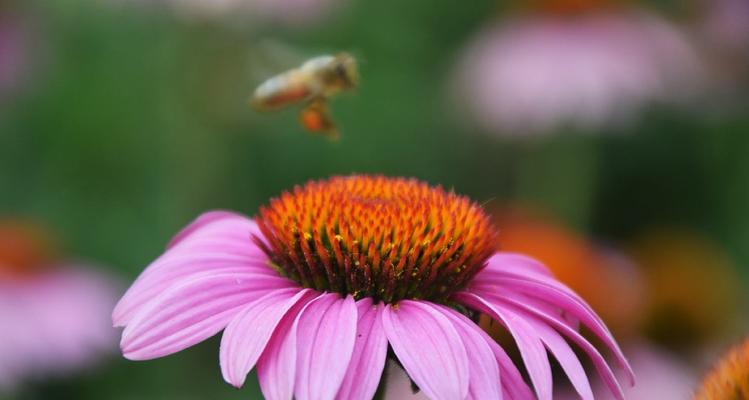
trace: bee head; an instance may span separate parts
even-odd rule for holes
[[[334,67],[334,72],[337,79],[341,82],[343,87],[348,88],[352,88],[357,86],[359,82],[358,68],[356,59],[351,55],[347,53],[340,53],[335,56]]]

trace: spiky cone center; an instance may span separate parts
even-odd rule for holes
[[[700,387],[694,397],[695,400],[744,400],[749,399],[749,339],[745,339],[742,343],[731,349],[705,377]]]
[[[378,176],[349,176],[309,182],[271,200],[269,205],[261,208],[257,221],[265,240],[255,239],[279,272],[306,287],[352,295],[356,298],[368,297],[389,303],[404,299],[422,299],[440,302],[445,300],[451,293],[464,287],[483,266],[492,252],[496,238],[496,232],[481,208],[467,198],[413,179],[393,178]]]

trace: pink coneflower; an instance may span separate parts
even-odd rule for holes
[[[487,131],[503,134],[540,134],[567,127],[595,130],[631,120],[643,106],[655,102],[671,102],[694,90],[700,75],[700,61],[688,40],[677,28],[655,15],[641,11],[602,7],[563,13],[556,8],[514,17],[485,28],[468,47],[458,68],[457,91],[466,108]]]
[[[415,180],[364,176],[350,176],[310,182],[272,200],[254,219],[223,211],[205,213],[175,236],[164,253],[141,274],[113,311],[114,325],[125,327],[120,345],[126,358],[137,360],[153,359],[183,350],[223,330],[219,361],[225,381],[240,388],[250,370],[256,368],[263,394],[270,399],[367,399],[375,395],[390,347],[410,378],[428,397],[436,399],[493,398],[531,399],[534,395],[504,350],[473,322],[480,312],[488,315],[506,327],[515,340],[536,395],[541,399],[552,398],[552,377],[547,351],[551,351],[583,398],[592,399],[589,383],[580,361],[566,340],[573,342],[587,354],[614,394],[621,398],[621,387],[600,352],[576,330],[579,323],[587,327],[611,352],[632,381],[632,371],[607,328],[583,300],[553,278],[543,265],[523,255],[493,252],[496,233],[481,208],[464,197]]]
[[[693,397],[694,400],[739,400],[749,398],[749,339],[745,339],[740,343],[736,345],[725,354],[721,358],[713,368],[704,378],[701,385]]]
[[[91,365],[104,354],[116,349],[116,336],[108,323],[108,314],[116,300],[116,290],[109,278],[82,266],[61,265],[55,261],[40,230],[25,223],[2,221],[0,225],[0,328],[0,392],[13,389],[27,381],[67,375]]]

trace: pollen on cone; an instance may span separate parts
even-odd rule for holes
[[[418,299],[440,299],[461,288],[478,272],[492,251],[496,234],[483,210],[466,198],[412,179],[360,176],[350,176],[310,182],[280,196],[261,209],[257,221],[267,241],[259,243],[280,272],[307,287],[352,294],[356,297],[370,296],[389,302],[405,298]]]
[[[749,399],[749,339],[745,339],[742,343],[730,350],[706,376],[703,381],[694,398],[696,400],[736,400]]]

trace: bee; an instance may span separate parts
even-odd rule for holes
[[[252,96],[250,103],[252,107],[259,111],[272,111],[285,108],[295,104],[304,104],[299,114],[300,124],[307,130],[313,133],[319,133],[330,138],[336,138],[340,135],[337,128],[332,120],[328,104],[330,98],[340,93],[355,88],[358,84],[358,69],[356,59],[348,53],[340,53],[336,55],[326,55],[313,58],[305,62],[298,68],[287,71],[266,80],[257,87]]]

